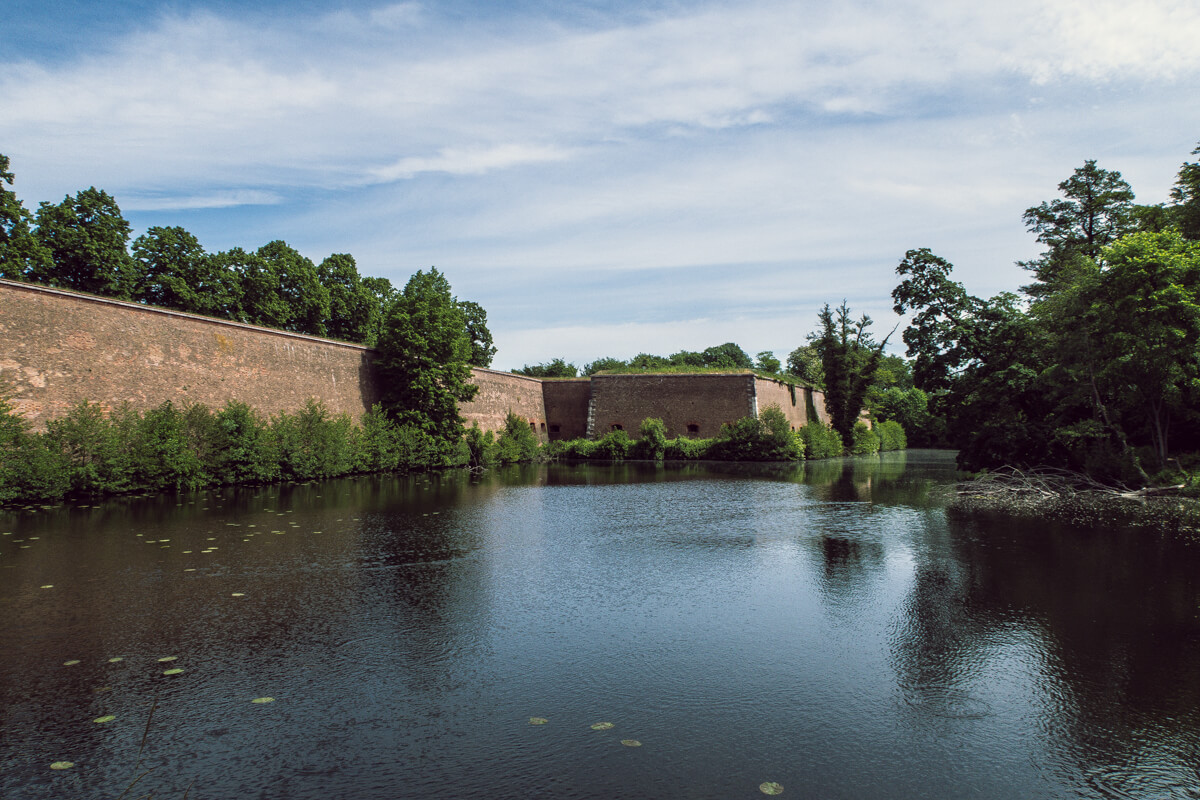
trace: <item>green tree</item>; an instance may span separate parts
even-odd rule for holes
[[[281,303],[274,308],[286,309],[281,324],[272,326],[295,332],[323,336],[327,334],[326,322],[330,315],[330,292],[321,283],[316,267],[312,261],[281,240],[275,240],[260,248],[256,253],[262,261],[274,282]],[[258,324],[271,324],[266,321]]]
[[[378,345],[379,356],[376,364],[381,384],[383,405],[400,425],[410,424],[448,444],[457,443],[463,434],[463,422],[458,412],[458,403],[471,400],[479,389],[470,382],[471,343],[463,310],[452,295],[450,285],[443,274],[432,268],[415,274],[388,309]]]
[[[750,369],[754,366],[751,357],[735,343],[729,342],[724,344],[706,348],[703,352],[705,366],[709,367],[732,368]]]
[[[1127,408],[1127,425],[1140,416],[1146,423],[1159,468],[1163,467],[1170,452],[1170,430],[1180,418],[1195,420],[1196,399],[1200,399],[1200,243],[1185,240],[1178,232],[1140,233],[1128,235],[1109,246],[1103,255],[1107,268],[1081,291],[1088,306],[1084,322],[1101,353],[1095,377],[1102,392]]]
[[[1119,172],[1099,168],[1094,160],[1088,160],[1058,187],[1064,198],[1044,202],[1026,210],[1023,217],[1029,230],[1037,235],[1037,241],[1047,246],[1048,251],[1041,257],[1021,265],[1035,274],[1036,282],[1024,290],[1035,297],[1052,291],[1072,281],[1082,262],[1095,261],[1104,247],[1135,228],[1137,220],[1133,205],[1134,193]]]
[[[492,335],[487,326],[487,315],[482,306],[472,301],[460,301],[459,305],[462,309],[465,317],[468,335],[471,341],[471,354],[469,363],[473,366],[486,368],[490,366],[497,350],[494,345]]]
[[[620,359],[609,357],[602,357],[586,365],[582,371],[583,375],[590,376],[603,371],[622,370],[628,366],[626,362]]]
[[[776,374],[780,372],[782,367],[781,363],[771,351],[761,351],[756,355],[755,368],[758,370],[769,373]]]
[[[378,319],[382,311],[378,298],[364,282],[358,271],[354,257],[348,254],[332,254],[323,260],[317,267],[318,280],[329,294],[329,305],[325,335],[340,340],[360,343],[366,341],[372,329],[378,327]]]
[[[787,362],[788,372],[811,386],[820,387],[824,385],[824,375],[821,363],[821,358],[816,348],[811,343],[795,349],[788,355]]]
[[[1200,161],[1195,162],[1186,162],[1181,166],[1175,186],[1171,192],[1173,208],[1178,226],[1184,237],[1193,240],[1200,240]],[[1194,156],[1200,155],[1200,144],[1190,153]]]
[[[211,265],[208,255],[195,237],[181,227],[151,227],[133,242],[133,255],[140,264],[138,283],[133,293],[133,299],[157,306],[199,313],[209,313],[202,308],[208,304],[200,299],[214,287],[206,274]]]
[[[103,191],[91,187],[63,200],[59,205],[42,202],[36,215],[36,237],[50,254],[53,262],[48,274],[31,274],[29,279],[55,286],[124,299],[130,299],[139,279],[138,266],[126,250],[131,229],[113,198]]]
[[[51,254],[34,235],[31,223],[33,218],[14,193],[5,188],[5,184],[13,185],[15,175],[9,171],[9,158],[0,153],[0,277],[15,280],[34,280],[49,274],[53,267]]]
[[[831,423],[846,442],[851,440],[853,427],[863,411],[867,392],[875,376],[887,338],[876,344],[867,330],[872,321],[864,314],[856,323],[851,320],[849,307],[844,302],[836,311],[825,305],[819,316],[821,331],[814,344],[821,356],[825,382],[825,400]]]
[[[525,365],[521,368],[513,370],[513,373],[538,378],[568,378],[577,376],[578,370],[574,364],[566,362],[561,358],[556,358],[548,362],[532,365]]]

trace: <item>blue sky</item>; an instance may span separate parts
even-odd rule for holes
[[[447,274],[458,296],[484,305],[499,349],[495,367],[702,348],[728,341],[785,357],[814,326],[821,305],[843,300],[890,331],[894,268],[908,248],[928,247],[955,263],[959,279],[980,296],[1017,288],[1027,277],[1014,263],[1039,251],[1020,221],[1023,209],[1055,196],[1055,186],[1088,158],[1122,172],[1144,203],[1162,202],[1200,133],[1200,6],[1192,0],[1013,0],[1002,5],[935,0],[820,2],[500,2],[376,3],[320,0],[187,2],[6,0],[0,62],[0,150],[11,158],[16,190],[28,208],[93,185],[112,193],[138,233],[153,225],[182,225],[212,251],[284,239],[316,261],[335,251],[353,253],[363,274],[384,276],[401,286],[415,270],[436,266]]]

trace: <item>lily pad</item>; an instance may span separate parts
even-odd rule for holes
[[[639,740],[633,739],[621,739],[621,744],[628,747],[639,747],[643,745]]]
[[[66,761],[57,761],[50,764],[50,769],[55,770],[64,770],[73,768],[75,766],[74,762]]]
[[[80,664],[82,662],[78,659],[72,659],[64,662],[64,666],[72,666]]]
[[[176,656],[168,656],[157,659],[159,663],[165,663],[175,661],[179,658]]]
[[[108,659],[108,663],[118,663],[124,661],[123,657],[115,657]]]
[[[771,782],[767,781],[760,784],[758,788],[763,793],[767,795],[778,795],[782,793],[784,788],[782,785],[776,782]]]
[[[48,585],[43,585],[39,588],[44,589],[49,589],[54,588],[54,584],[46,584]]]
[[[592,730],[608,730],[614,728],[614,723],[608,722],[599,722],[593,724],[590,726]]]
[[[245,597],[244,593],[239,592],[235,592],[230,595],[233,597]]]
[[[169,676],[181,674],[185,671],[181,668],[174,668],[166,670],[161,673],[165,676]]]
[[[92,720],[96,723],[101,724],[110,722],[116,719],[115,715],[105,715]]]
[[[255,704],[265,704],[275,702],[275,698],[271,697],[260,697],[252,700],[251,702]]]
[[[529,724],[534,725],[544,725],[548,723],[548,719],[539,717],[530,717],[529,720]]]

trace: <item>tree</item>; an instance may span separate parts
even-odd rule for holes
[[[329,294],[329,311],[325,324],[327,336],[349,342],[365,342],[372,329],[376,327],[382,310],[378,299],[369,287],[365,286],[354,259],[350,254],[332,254],[323,260],[317,267],[318,280]]]
[[[519,369],[515,369],[512,373],[539,378],[569,378],[577,376],[578,370],[574,364],[566,362],[561,358],[556,358],[549,362],[533,365],[526,365]]]
[[[776,374],[780,372],[782,366],[780,361],[774,355],[771,351],[760,351],[756,357],[755,368],[761,371],[769,373]]]
[[[180,227],[151,227],[133,242],[133,255],[140,264],[138,283],[133,293],[133,299],[153,305],[187,311],[204,313],[202,307],[207,305],[200,298],[215,288],[205,274],[210,266],[209,259],[196,237]]]
[[[1184,237],[1193,240],[1200,240],[1200,161],[1196,162],[1185,162],[1180,169],[1175,187],[1171,191],[1173,206],[1178,226]],[[1190,153],[1194,156],[1200,155],[1200,144]]]
[[[465,316],[468,335],[471,340],[471,356],[469,362],[473,366],[486,368],[490,366],[497,350],[494,345],[492,335],[487,326],[487,315],[485,310],[477,303],[470,301],[460,301],[459,305],[462,309]]]
[[[706,367],[751,369],[754,365],[749,355],[735,343],[729,342],[721,345],[706,348],[702,354]]]
[[[113,198],[103,191],[92,187],[77,193],[74,198],[68,196],[59,204],[41,203],[36,216],[36,237],[50,254],[53,262],[48,273],[30,275],[30,279],[60,287],[125,299],[130,298],[138,282],[138,266],[126,250],[131,229]]]
[[[627,363],[623,360],[611,357],[601,357],[590,363],[585,366],[582,371],[584,376],[590,376],[605,371],[621,370],[627,367]]]
[[[0,277],[15,280],[31,280],[36,276],[49,274],[53,266],[50,253],[35,237],[31,225],[33,218],[13,192],[6,190],[4,184],[13,185],[15,175],[9,171],[9,158],[0,153]]]
[[[259,248],[257,254],[273,279],[281,304],[273,307],[284,311],[280,323],[271,326],[295,332],[323,336],[327,334],[326,322],[330,314],[330,292],[321,284],[315,264],[282,240],[275,240]],[[258,324],[271,324],[266,321]]]
[[[1100,352],[1095,378],[1102,392],[1126,407],[1126,426],[1144,418],[1160,469],[1167,461],[1172,424],[1193,410],[1200,395],[1200,243],[1185,240],[1178,232],[1140,233],[1128,235],[1109,246],[1103,255],[1108,268],[1081,292],[1088,306],[1083,322]]]
[[[1038,296],[1069,282],[1082,261],[1096,261],[1103,248],[1134,228],[1137,220],[1133,207],[1134,192],[1119,172],[1100,169],[1094,160],[1087,160],[1083,167],[1076,169],[1072,176],[1057,185],[1065,198],[1045,202],[1026,210],[1023,217],[1027,226],[1048,249],[1042,257],[1021,265],[1035,274],[1037,283],[1025,288],[1026,293]]]
[[[854,424],[858,421],[863,409],[867,391],[875,375],[887,338],[876,345],[867,331],[872,319],[864,315],[856,322],[851,322],[848,305],[844,302],[835,312],[826,304],[820,314],[821,332],[813,344],[821,356],[825,380],[825,400],[832,427],[841,435],[844,441],[851,441]]]
[[[824,374],[821,365],[821,358],[816,348],[811,343],[794,349],[788,356],[787,361],[788,372],[813,387],[821,387],[824,382]]]
[[[447,444],[456,443],[463,435],[463,422],[456,404],[473,399],[479,388],[470,383],[471,343],[463,310],[452,295],[449,283],[443,274],[432,268],[413,275],[400,295],[396,297],[387,311],[377,348],[379,355],[376,366],[380,378],[382,402],[389,414],[401,425],[410,424]]]

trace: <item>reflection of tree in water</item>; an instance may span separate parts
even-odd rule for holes
[[[820,574],[820,591],[825,602],[832,605],[843,605],[864,599],[869,595],[870,579],[882,570],[884,557],[883,543],[852,533],[843,535],[823,534],[816,542],[820,549],[822,560],[822,570]]]
[[[1038,724],[1044,730],[1052,763],[1043,768],[1069,771],[1104,794],[1127,791],[1137,796],[1195,796],[1200,748],[1200,547],[1145,531],[1074,530],[1042,523],[950,518],[948,547],[931,549],[950,558],[924,557],[892,645],[899,682],[911,698],[914,687],[933,687],[971,709],[973,700],[962,688],[983,668],[995,668],[1008,646],[1036,641],[1042,652],[1017,654],[1039,677],[1030,697],[1040,705]]]

